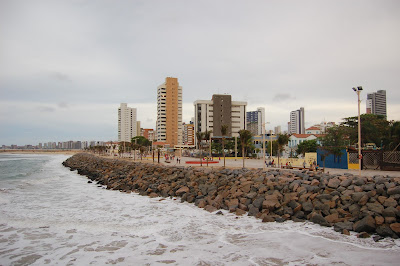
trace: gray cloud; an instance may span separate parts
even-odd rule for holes
[[[69,108],[69,104],[64,102],[60,102],[59,104],[58,102],[58,107],[61,108],[65,109]]]
[[[50,72],[49,76],[54,79],[56,80],[69,82],[73,81],[71,79],[68,75],[58,72]]]
[[[285,93],[279,93],[277,94],[273,97],[273,101],[276,102],[281,102],[285,101],[294,100],[297,98],[289,94]]]
[[[37,107],[37,110],[41,112],[47,113],[51,113],[56,111],[56,109],[52,107],[46,106],[41,106]]]
[[[86,120],[113,125],[117,124],[116,111],[119,103],[124,102],[145,106],[138,109],[138,117],[142,117],[142,127],[154,128],[156,104],[156,89],[168,75],[177,77],[183,88],[184,117],[193,117],[192,103],[198,99],[210,99],[214,93],[229,93],[237,101],[248,100],[248,107],[266,106],[266,117],[271,117],[271,125],[286,125],[290,111],[302,106],[306,107],[306,120],[310,123],[326,118],[338,121],[343,117],[350,116],[355,112],[353,86],[363,86],[363,105],[367,93],[381,89],[387,89],[389,119],[400,120],[400,92],[397,88],[400,70],[399,1],[306,1],[254,1],[251,5],[238,1],[185,1],[181,0],[163,1],[68,1],[17,1],[5,0],[0,3],[0,24],[8,27],[0,27],[2,42],[0,66],[0,101],[17,103],[22,107],[27,101],[40,106],[42,114],[68,108],[68,113],[78,105],[88,107]],[[23,125],[28,116],[20,110],[15,110],[7,116]],[[116,136],[115,127],[103,127],[104,136]],[[66,133],[72,125],[65,121],[58,127]],[[98,108],[98,104],[114,104],[116,108]],[[322,102],[331,108],[314,107]],[[0,135],[0,140],[9,139],[9,135]],[[70,139],[80,136],[71,131]],[[55,118],[45,117],[51,125]],[[76,115],[73,120],[81,120],[82,116]],[[228,7],[230,12],[220,12]]]

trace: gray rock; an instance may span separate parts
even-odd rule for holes
[[[334,224],[334,230],[337,232],[341,232],[345,229],[350,231],[354,229],[353,228],[354,223],[352,222],[339,222]]]
[[[399,213],[397,209],[393,207],[389,207],[385,209],[382,212],[382,216],[385,217],[394,217],[398,216]]]
[[[264,198],[257,198],[257,199],[253,201],[252,205],[256,208],[260,210],[262,206],[262,204],[264,200]]]
[[[311,213],[310,218],[310,220],[311,222],[319,224],[323,226],[330,226],[330,225],[323,216],[319,214],[314,212],[315,213]]]
[[[388,189],[387,192],[388,195],[391,195],[400,194],[400,186],[396,186],[398,187],[393,187]]]
[[[375,184],[370,183],[372,184],[367,184],[363,186],[363,190],[366,191],[370,191],[375,190]]]
[[[256,216],[259,212],[259,208],[254,207],[251,203],[248,207],[249,208],[248,215],[249,216]]]
[[[354,216],[354,215],[358,215],[360,211],[360,206],[357,204],[353,204],[348,207],[350,208],[348,208],[350,213]]]
[[[386,224],[384,224],[376,228],[376,233],[381,236],[386,237],[391,237],[397,239],[398,237],[396,233]]]
[[[338,178],[331,178],[329,181],[327,186],[331,188],[335,188],[339,187],[339,186],[341,182]]]
[[[347,179],[343,180],[340,184],[340,186],[345,187],[347,187],[351,185],[352,184],[352,180],[350,179]]]
[[[357,232],[374,232],[376,227],[375,220],[372,216],[367,216],[364,218],[356,222],[353,227],[353,230]]]
[[[357,186],[361,186],[365,184],[366,183],[364,179],[362,178],[358,178],[354,180],[353,183],[353,184]]]
[[[354,202],[358,202],[366,193],[367,192],[354,192],[351,197],[352,197],[352,198]]]
[[[328,201],[332,199],[333,197],[333,195],[329,194],[319,194],[321,195],[317,195],[316,198],[320,200],[328,200]]]
[[[368,209],[369,210],[373,212],[378,214],[382,214],[382,213],[384,209],[384,208],[380,203],[374,202],[376,203],[367,203],[366,205]]]
[[[314,208],[312,203],[311,201],[307,201],[307,202],[302,203],[302,207],[303,211],[307,212],[311,212],[313,209]]]

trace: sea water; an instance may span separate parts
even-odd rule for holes
[[[61,155],[26,155],[0,154],[0,265],[102,265],[109,264],[132,265],[326,265],[334,264],[343,265],[400,265],[400,241],[391,239],[375,242],[371,239],[358,239],[354,233],[350,236],[341,235],[332,229],[307,222],[303,223],[286,222],[282,223],[264,223],[254,217],[238,216],[224,211],[222,216],[207,212],[190,203],[181,203],[179,199],[150,198],[133,193],[124,193],[108,190],[94,183],[89,184],[87,178],[69,170],[60,164],[69,156]]]

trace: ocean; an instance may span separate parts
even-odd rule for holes
[[[400,260],[400,240],[385,239],[375,243],[372,238],[359,239],[353,231],[351,236],[346,236],[336,232],[331,228],[323,227],[307,222],[262,223],[259,219],[247,216],[239,216],[223,211],[223,215],[217,215],[198,208],[193,204],[181,203],[179,199],[150,198],[133,193],[124,193],[108,190],[94,183],[90,184],[87,178],[69,170],[60,164],[69,156],[61,155],[0,154],[0,265],[104,265],[108,264],[131,265],[329,265],[398,265]]]

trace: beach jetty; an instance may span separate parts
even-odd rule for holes
[[[156,197],[178,197],[182,201],[191,203],[210,212],[217,212],[222,209],[241,215],[249,215],[260,219],[264,222],[283,222],[289,220],[297,222],[302,222],[307,220],[322,226],[331,226],[336,231],[345,234],[355,231],[359,237],[366,237],[373,236],[376,241],[384,237],[398,238],[400,234],[400,178],[378,175],[371,177],[360,177],[348,173],[332,175],[325,173],[306,170],[298,171],[285,171],[274,169],[265,170],[261,169],[243,169],[203,168],[167,166],[98,157],[90,154],[80,153],[73,156],[64,161],[63,165],[89,178],[91,181],[110,189],[125,192],[136,192],[143,196]]]

